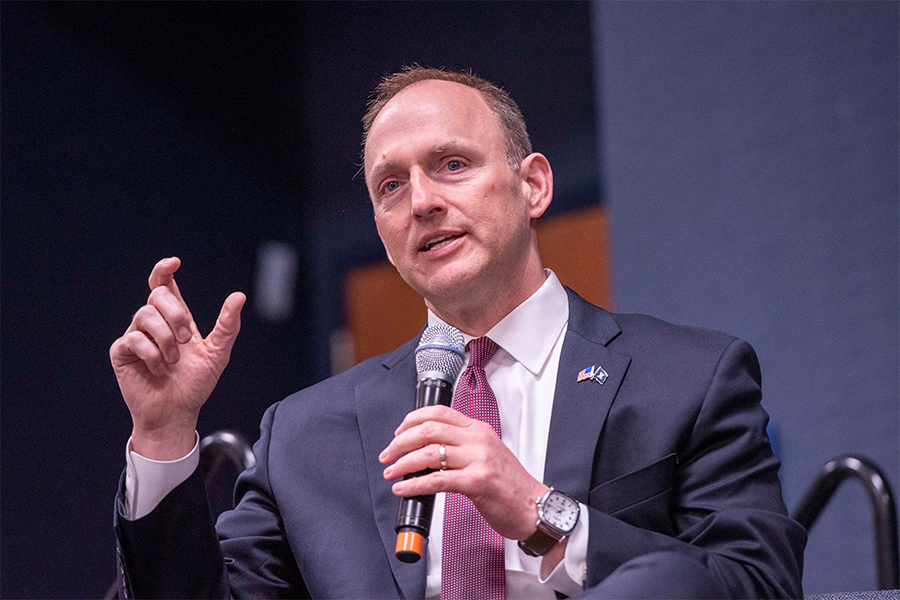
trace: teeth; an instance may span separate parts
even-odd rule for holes
[[[425,246],[425,250],[429,251],[436,248],[444,247],[455,239],[460,236],[445,236],[447,237],[438,238],[434,240],[429,241]]]

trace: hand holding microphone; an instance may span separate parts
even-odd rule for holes
[[[420,560],[429,534],[435,492],[456,492],[469,498],[493,530],[507,539],[523,540],[534,534],[538,513],[535,500],[546,492],[548,487],[529,473],[487,422],[471,418],[449,408],[453,394],[453,386],[464,362],[464,344],[462,334],[452,327],[442,325],[426,328],[416,353],[418,374],[416,409],[410,412],[395,433],[395,437],[378,458],[386,466],[384,479],[396,480],[392,487],[394,493],[402,497],[396,529],[398,534],[396,555],[399,560],[410,563]],[[450,463],[445,474],[436,472],[441,463]]]
[[[465,360],[464,340],[459,330],[450,326],[438,324],[429,326],[423,333],[416,351],[416,364],[418,375],[418,383],[416,389],[416,409],[437,405],[450,406],[453,394],[453,386]],[[396,528],[397,534],[396,557],[403,562],[414,563],[421,559],[426,539],[429,533],[433,509],[434,495],[408,497],[401,500]],[[429,469],[407,475],[404,479],[416,477],[433,471]]]

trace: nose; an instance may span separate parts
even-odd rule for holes
[[[446,211],[446,204],[438,183],[433,180],[424,172],[417,169],[412,172],[410,176],[410,187],[411,209],[414,216],[418,219],[424,219]]]

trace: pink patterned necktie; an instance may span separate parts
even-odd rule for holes
[[[443,526],[442,557],[441,600],[504,600],[506,594],[505,577],[504,538],[492,529],[467,497],[456,493],[447,493]],[[470,359],[469,365],[458,381],[452,404],[454,408],[466,416],[489,423],[500,437],[500,419],[496,398],[487,381],[484,367],[491,359],[500,346],[485,336],[469,342]]]

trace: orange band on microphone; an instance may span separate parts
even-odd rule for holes
[[[399,558],[405,562],[413,562],[421,558],[424,549],[425,539],[420,533],[413,531],[398,532],[396,548],[395,552]]]

